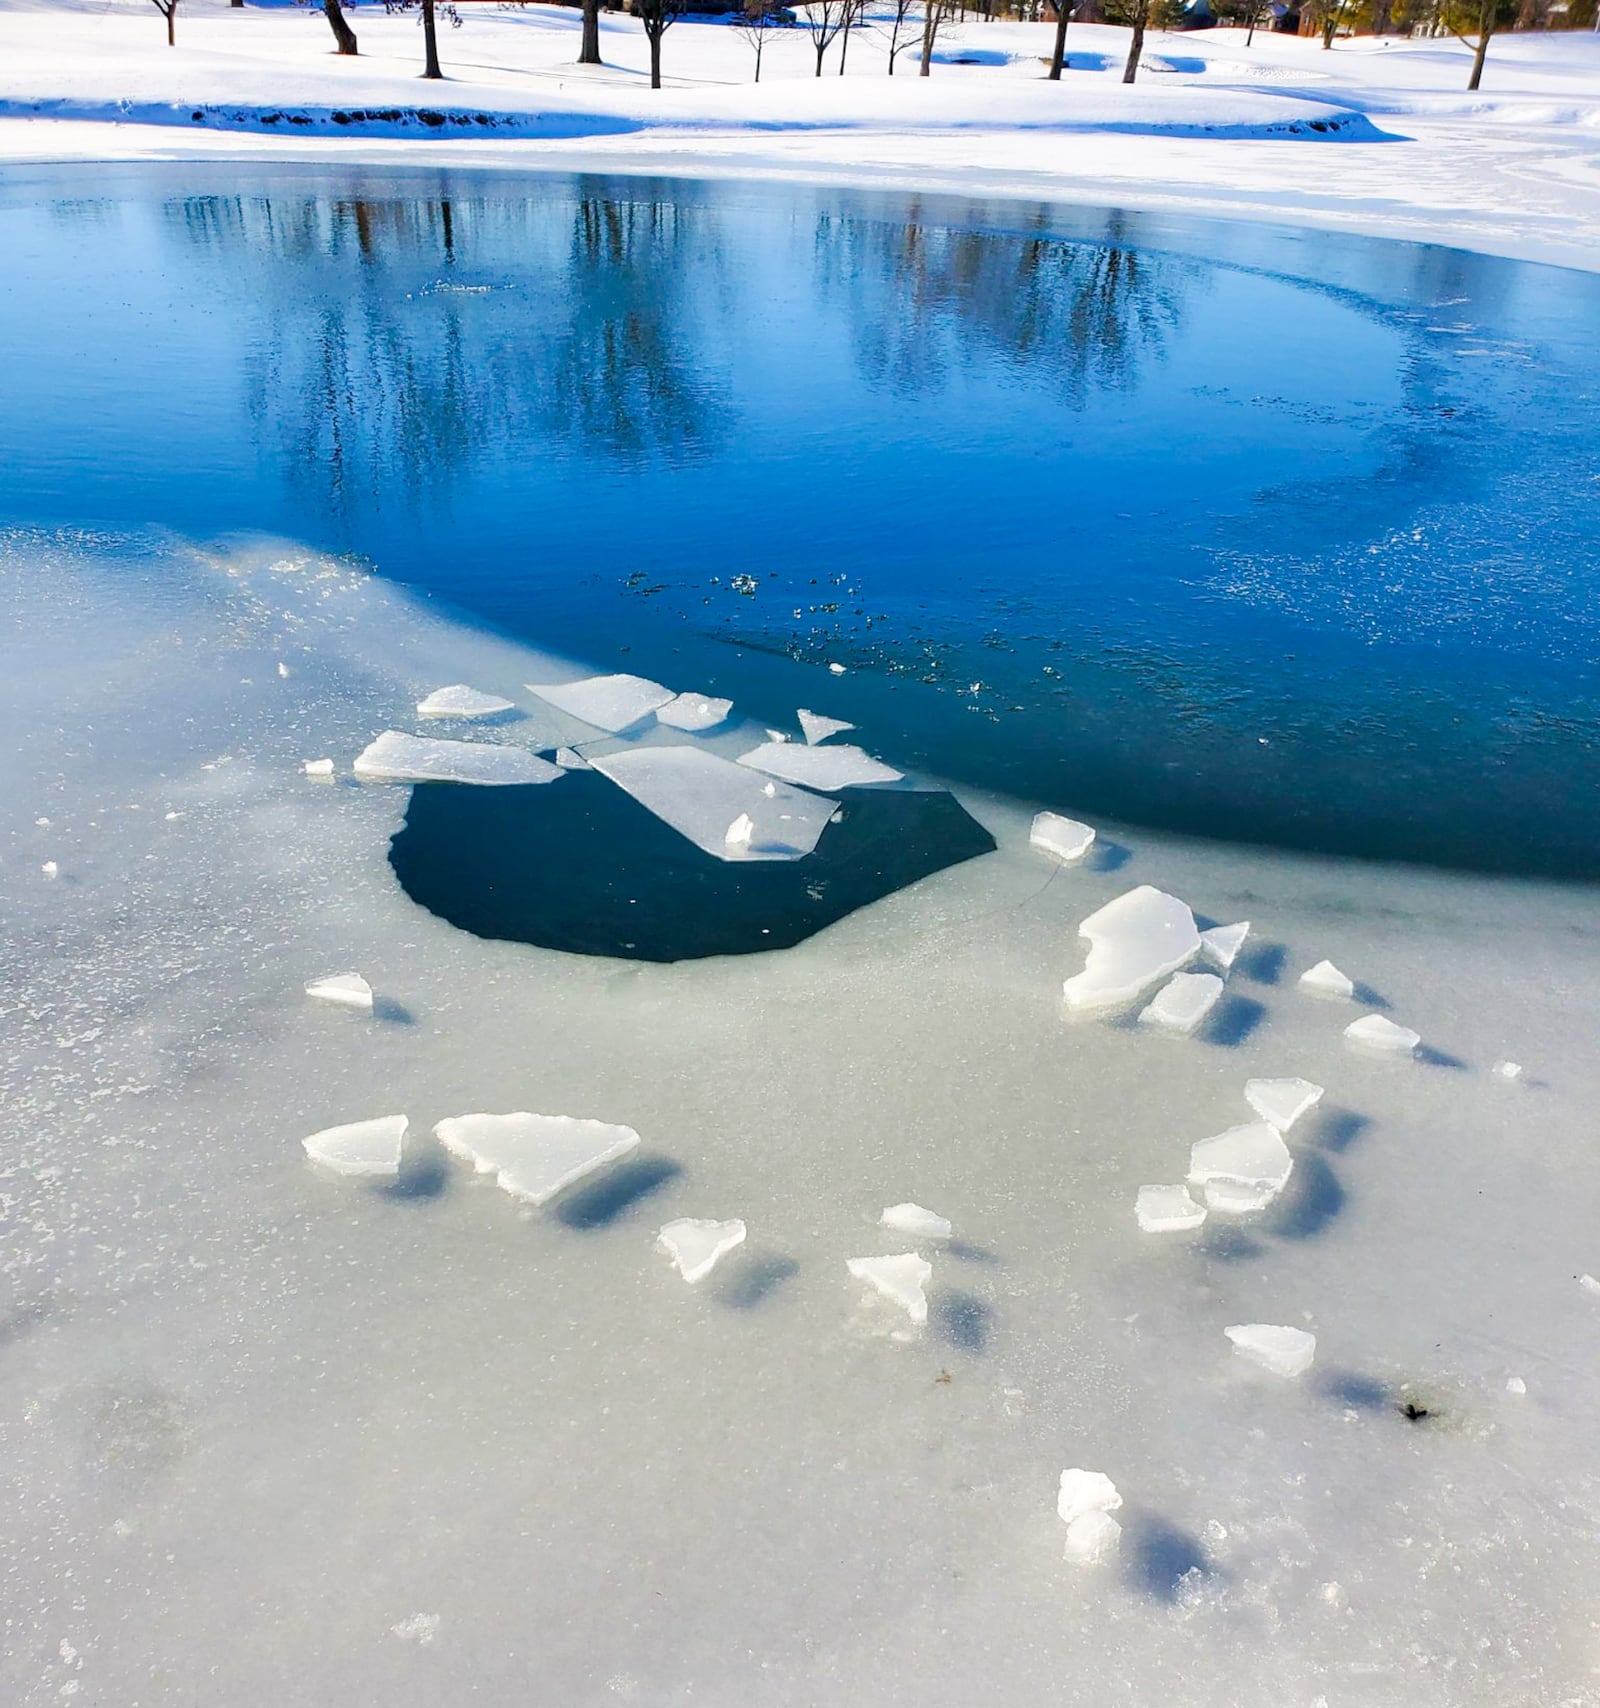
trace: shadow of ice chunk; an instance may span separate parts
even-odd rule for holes
[[[862,749],[848,744],[816,746],[780,741],[772,741],[738,756],[738,764],[808,788],[829,791],[849,787],[890,783],[901,781],[904,774],[867,755]]]
[[[765,1250],[751,1252],[729,1264],[716,1285],[716,1295],[722,1303],[734,1309],[751,1310],[761,1305],[799,1271],[799,1264],[786,1254]]]
[[[564,684],[526,684],[528,691],[552,706],[585,723],[614,735],[641,724],[660,708],[678,698],[672,690],[650,680],[626,673],[585,678]]]
[[[1154,1599],[1171,1605],[1185,1599],[1185,1594],[1212,1574],[1212,1567],[1199,1540],[1162,1518],[1147,1514],[1133,1514],[1126,1520],[1127,1542],[1123,1551],[1129,1586]]]
[[[511,1196],[536,1206],[543,1205],[569,1186],[637,1149],[640,1135],[630,1127],[588,1119],[516,1112],[502,1115],[480,1113],[445,1119],[436,1124],[433,1132],[448,1152],[472,1163],[477,1172],[494,1174],[496,1183]]]
[[[1065,981],[1064,996],[1071,1009],[1092,1013],[1121,1007],[1135,1000],[1154,984],[1183,968],[1200,949],[1200,938],[1191,910],[1177,898],[1143,884],[1123,894],[1082,921],[1078,934],[1091,943],[1084,971]]]
[[[393,782],[443,781],[467,784],[508,786],[545,784],[564,775],[561,769],[522,747],[419,737],[391,730],[380,735],[355,759],[353,774],[364,781]]]

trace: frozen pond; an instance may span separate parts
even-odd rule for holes
[[[1480,1708],[1597,1702],[1596,1397],[1600,935],[1595,870],[1593,280],[1451,253],[1017,206],[939,207],[693,184],[191,167],[11,175],[0,190],[0,581],[7,627],[0,762],[0,1445],[7,1703],[762,1705]],[[506,785],[382,780],[458,768]]]

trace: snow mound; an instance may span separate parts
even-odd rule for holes
[[[352,770],[359,779],[386,782],[448,781],[472,784],[505,786],[547,783],[563,775],[561,769],[521,747],[418,737],[392,730],[384,732],[359,755]]]
[[[1083,857],[1095,841],[1096,833],[1092,827],[1054,812],[1042,811],[1034,816],[1030,830],[1030,845],[1054,856],[1064,862],[1075,862]]]
[[[1174,976],[1139,1015],[1140,1024],[1185,1035],[1192,1033],[1206,1017],[1223,994],[1223,981],[1212,973],[1179,973]]]
[[[1378,1014],[1371,1014],[1358,1019],[1345,1029],[1345,1038],[1362,1049],[1378,1053],[1411,1057],[1422,1041],[1419,1034]]]
[[[641,724],[656,711],[678,697],[672,691],[650,680],[627,673],[586,678],[563,684],[526,684],[529,691],[550,705],[598,729],[617,734]]]
[[[1241,1125],[1196,1143],[1191,1150],[1189,1183],[1204,1188],[1207,1204],[1214,1209],[1236,1213],[1263,1207],[1281,1192],[1293,1171],[1293,1159],[1277,1129],[1266,1121]]]
[[[514,1197],[539,1207],[569,1186],[635,1150],[641,1142],[639,1134],[630,1127],[589,1119],[516,1112],[502,1115],[477,1113],[443,1120],[434,1127],[435,1137],[454,1155],[471,1162],[478,1172],[494,1174],[497,1185]]]
[[[821,790],[834,790],[853,786],[899,782],[903,774],[866,754],[862,749],[848,744],[833,746],[812,746],[772,741],[739,756],[739,764],[795,784]]]
[[[1201,948],[1204,958],[1224,972],[1231,969],[1250,933],[1251,923],[1247,921],[1213,927],[1200,933]]]
[[[1108,903],[1081,923],[1078,934],[1091,944],[1084,971],[1065,981],[1064,994],[1070,1008],[1092,1012],[1121,1007],[1137,999],[1151,986],[1183,968],[1199,950],[1199,935],[1191,910],[1177,898],[1143,884]]]
[[[926,1240],[945,1240],[950,1238],[953,1230],[949,1220],[910,1201],[886,1207],[879,1216],[880,1226]]]
[[[424,719],[453,718],[468,720],[496,716],[515,709],[513,702],[461,684],[436,689],[417,704],[417,715]]]
[[[737,1219],[722,1221],[699,1218],[679,1218],[662,1226],[656,1243],[657,1249],[672,1258],[684,1280],[693,1285],[710,1273],[722,1256],[745,1241],[747,1232],[745,1221]]]
[[[808,745],[817,745],[826,741],[829,737],[856,728],[853,723],[813,712],[802,707],[796,714],[805,740]]]
[[[1303,973],[1298,981],[1300,988],[1320,995],[1348,999],[1354,995],[1354,983],[1329,960],[1322,960]]]
[[[307,997],[337,1005],[345,1006],[370,1012],[373,1006],[373,991],[371,986],[360,974],[340,974],[311,980],[304,986]]]
[[[351,1176],[394,1176],[398,1174],[403,1141],[408,1128],[408,1118],[404,1115],[394,1115],[340,1125],[314,1133],[302,1141],[304,1150],[310,1159],[342,1175]]]
[[[1207,1209],[1194,1201],[1186,1187],[1181,1185],[1147,1185],[1139,1188],[1135,1206],[1136,1216],[1140,1230],[1149,1233],[1185,1231],[1201,1226],[1207,1218]]]
[[[1297,1377],[1309,1369],[1315,1357],[1316,1339],[1312,1333],[1292,1327],[1257,1323],[1231,1326],[1224,1331],[1238,1354],[1274,1374],[1287,1378]]]
[[[732,710],[732,700],[691,693],[681,693],[655,710],[658,723],[686,732],[695,733],[716,727],[726,721]]]
[[[929,1306],[923,1289],[933,1273],[931,1265],[914,1252],[894,1255],[847,1259],[847,1267],[851,1277],[868,1283],[882,1298],[905,1310],[915,1324],[926,1324]]]
[[[1317,1104],[1324,1094],[1324,1088],[1302,1078],[1258,1078],[1247,1081],[1244,1090],[1246,1100],[1254,1111],[1281,1133],[1287,1133],[1299,1118]]]

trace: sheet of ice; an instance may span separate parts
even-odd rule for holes
[[[1245,921],[1212,927],[1200,933],[1202,953],[1207,960],[1224,972],[1231,969],[1251,930],[1251,922]]]
[[[303,772],[308,776],[322,778],[331,777],[334,773],[334,762],[330,757],[304,761]]]
[[[1300,1117],[1316,1105],[1324,1094],[1324,1088],[1302,1078],[1255,1078],[1247,1081],[1244,1090],[1246,1100],[1255,1112],[1281,1133],[1288,1133]]]
[[[356,776],[365,780],[387,782],[448,781],[484,785],[544,784],[562,776],[562,770],[523,747],[420,737],[393,730],[384,732],[357,757],[353,769]]]
[[[926,1240],[948,1240],[952,1233],[952,1223],[947,1219],[913,1202],[905,1202],[885,1207],[879,1218],[880,1226]]]
[[[514,1197],[537,1206],[547,1202],[569,1186],[635,1150],[641,1142],[639,1134],[630,1127],[589,1119],[516,1112],[502,1115],[480,1113],[444,1119],[434,1127],[435,1135],[450,1153],[472,1162],[478,1173],[493,1173],[499,1186]]]
[[[1317,963],[1301,975],[1298,983],[1301,988],[1322,995],[1338,998],[1351,998],[1354,993],[1354,983],[1328,959]]]
[[[1186,1035],[1192,1033],[1207,1016],[1223,994],[1223,981],[1213,973],[1177,973],[1138,1016],[1140,1024]]]
[[[1274,1374],[1288,1378],[1297,1377],[1309,1369],[1315,1357],[1316,1339],[1310,1332],[1290,1326],[1255,1323],[1227,1327],[1224,1331],[1238,1354]]]
[[[1141,1231],[1151,1233],[1186,1231],[1201,1226],[1207,1218],[1207,1209],[1195,1202],[1184,1185],[1148,1185],[1140,1187],[1136,1199],[1136,1217]]]
[[[373,991],[371,985],[360,974],[342,974],[323,977],[309,981],[304,987],[307,997],[333,1004],[368,1011],[373,1009]]]
[[[1202,1191],[1207,1209],[1221,1214],[1241,1216],[1260,1212],[1269,1206],[1278,1195],[1279,1188],[1257,1183],[1248,1183],[1225,1179],[1216,1179],[1205,1182]]]
[[[723,1255],[745,1241],[747,1233],[745,1221],[738,1219],[721,1221],[701,1218],[679,1218],[662,1226],[656,1244],[658,1249],[672,1258],[684,1280],[692,1285],[708,1275]]]
[[[1194,1144],[1191,1151],[1189,1183],[1203,1186],[1215,1182],[1260,1189],[1274,1195],[1282,1190],[1293,1172],[1293,1158],[1278,1130],[1265,1120],[1238,1126]]]
[[[1105,905],[1080,923],[1079,935],[1091,943],[1084,970],[1066,981],[1063,990],[1069,1007],[1086,1012],[1104,1011],[1130,1004],[1157,982],[1182,969],[1199,950],[1199,935],[1191,910],[1177,898],[1147,885],[1138,886]]]
[[[1522,1064],[1508,1060],[1499,1060],[1494,1063],[1491,1071],[1498,1077],[1507,1081],[1517,1081],[1523,1077],[1525,1070]]]
[[[853,786],[888,783],[900,780],[903,774],[871,757],[858,747],[844,744],[817,747],[773,741],[739,756],[738,763],[789,782],[820,790],[835,790]]]
[[[553,758],[555,764],[564,770],[592,770],[591,762],[569,746],[560,746],[555,750]]]
[[[467,720],[495,716],[514,709],[514,702],[475,689],[467,685],[457,684],[435,690],[416,705],[419,718],[454,718]]]
[[[801,707],[796,714],[807,745],[816,745],[826,741],[829,737],[856,728],[852,722],[819,714]]]
[[[1112,1479],[1104,1473],[1080,1468],[1068,1468],[1060,1474],[1058,1493],[1058,1516],[1068,1525],[1088,1513],[1116,1511],[1123,1505],[1123,1498]]]
[[[1365,1015],[1345,1028],[1345,1037],[1360,1048],[1385,1054],[1412,1056],[1422,1041],[1419,1034],[1378,1014]]]
[[[677,698],[673,691],[653,681],[626,673],[585,678],[574,682],[555,684],[526,684],[529,691],[551,705],[592,726],[614,734],[636,728],[660,708]]]
[[[757,774],[700,746],[645,746],[595,758],[593,766],[668,825],[709,854],[724,860],[792,860],[810,854],[837,808],[836,801],[784,785],[765,785]]]
[[[1075,862],[1086,854],[1095,841],[1096,833],[1092,827],[1060,814],[1042,810],[1033,817],[1030,832],[1030,845],[1046,852],[1065,862]]]
[[[394,1176],[398,1174],[404,1137],[409,1126],[406,1115],[394,1115],[339,1125],[312,1134],[302,1141],[305,1152],[312,1160],[340,1174],[350,1176]]]
[[[882,1297],[906,1311],[914,1323],[925,1324],[928,1316],[928,1305],[924,1288],[932,1273],[932,1265],[915,1253],[847,1259],[847,1268],[852,1277],[866,1282]]]
[[[1068,1525],[1064,1545],[1064,1557],[1084,1565],[1090,1565],[1103,1561],[1119,1548],[1122,1534],[1122,1526],[1109,1512],[1098,1510],[1082,1514]]]
[[[732,710],[732,700],[693,693],[681,693],[655,710],[658,723],[686,732],[695,733],[716,727],[726,721]]]

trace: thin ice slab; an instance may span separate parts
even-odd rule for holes
[[[1237,1126],[1193,1145],[1188,1183],[1204,1187],[1213,1182],[1241,1187],[1252,1193],[1268,1193],[1268,1201],[1285,1187],[1293,1169],[1293,1159],[1279,1131],[1266,1121]],[[1208,1193],[1208,1201],[1214,1209],[1225,1207],[1213,1201]]]
[[[1224,1332],[1239,1355],[1274,1374],[1287,1378],[1298,1377],[1311,1367],[1315,1357],[1316,1339],[1313,1334],[1295,1327],[1255,1323],[1227,1327]]]
[[[1035,815],[1030,828],[1030,845],[1051,855],[1065,863],[1077,862],[1090,850],[1097,835],[1092,827],[1058,813],[1042,811]]]
[[[1200,933],[1202,956],[1210,963],[1225,972],[1231,969],[1251,931],[1251,922],[1244,921],[1231,924],[1214,926]]]
[[[1345,1037],[1360,1048],[1382,1054],[1409,1057],[1414,1054],[1421,1042],[1420,1034],[1377,1014],[1369,1014],[1354,1022],[1345,1029]]]
[[[359,974],[341,974],[314,979],[305,984],[305,994],[310,998],[332,1004],[370,1012],[373,1007],[373,991],[369,982]]]
[[[811,853],[837,808],[836,801],[776,783],[764,783],[758,774],[698,746],[643,747],[594,759],[593,767],[678,833],[710,855],[723,860],[794,860]]]
[[[655,716],[659,723],[688,733],[698,733],[718,726],[725,722],[732,710],[732,699],[713,697],[695,693],[681,693],[656,709]]]
[[[926,1324],[929,1306],[923,1289],[933,1273],[931,1264],[913,1252],[896,1255],[848,1259],[847,1268],[852,1277],[867,1283],[882,1297],[905,1311],[915,1324]]]
[[[1207,1218],[1207,1209],[1194,1201],[1186,1187],[1181,1185],[1145,1185],[1138,1190],[1135,1207],[1137,1222],[1141,1231],[1151,1233],[1187,1231],[1201,1226]]]
[[[948,1240],[952,1234],[952,1223],[947,1219],[911,1201],[885,1207],[879,1218],[880,1226],[924,1240]]]
[[[828,791],[847,787],[898,782],[903,774],[866,754],[862,749],[848,744],[812,746],[773,740],[739,756],[738,763],[777,778],[810,788]]]
[[[427,719],[452,718],[466,720],[494,717],[515,709],[513,702],[462,684],[457,684],[435,690],[417,704],[417,716]]]
[[[656,1243],[657,1249],[672,1258],[684,1280],[692,1284],[709,1275],[721,1257],[745,1241],[747,1234],[746,1223],[738,1218],[722,1221],[700,1218],[680,1218],[662,1226]]]
[[[819,714],[801,707],[796,714],[805,740],[808,745],[819,745],[833,736],[856,728],[852,722]]]
[[[1336,998],[1348,999],[1354,995],[1354,982],[1330,961],[1322,960],[1302,974],[1298,982],[1300,987],[1315,994]]]
[[[640,1145],[640,1135],[630,1127],[589,1119],[518,1112],[501,1115],[478,1113],[442,1120],[433,1131],[448,1152],[472,1163],[478,1172],[494,1174],[497,1185],[514,1197],[539,1207],[578,1181],[629,1154]]]
[[[406,1115],[394,1115],[340,1125],[314,1133],[302,1141],[304,1150],[310,1159],[343,1176],[392,1177],[398,1174],[408,1122]]]
[[[562,770],[523,747],[420,737],[392,730],[384,732],[359,755],[353,767],[355,776],[368,781],[397,782],[445,781],[471,784],[509,786],[547,783],[563,775]]]
[[[673,691],[653,681],[630,674],[617,674],[587,678],[563,684],[527,684],[528,690],[547,703],[593,727],[616,734],[641,724],[660,708],[677,698]]]
[[[1090,947],[1084,971],[1065,981],[1064,992],[1069,1008],[1093,1013],[1121,1007],[1139,998],[1151,986],[1183,968],[1199,950],[1199,935],[1191,910],[1177,898],[1143,884],[1108,903],[1081,923],[1078,934],[1089,941]]]
[[[1150,1004],[1141,1011],[1138,1017],[1140,1024],[1162,1030],[1185,1035],[1193,1033],[1209,1014],[1223,994],[1223,980],[1212,973],[1177,973],[1161,990]]]
[[[1324,1094],[1324,1088],[1302,1078],[1259,1078],[1248,1080],[1244,1088],[1245,1099],[1256,1113],[1281,1133],[1289,1132],[1300,1117],[1318,1104]]]

